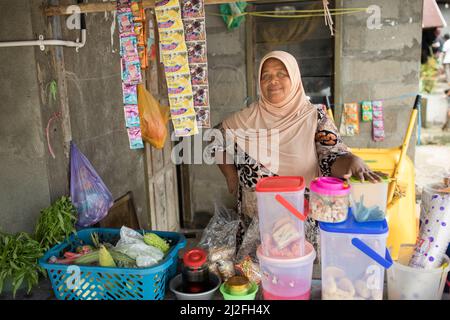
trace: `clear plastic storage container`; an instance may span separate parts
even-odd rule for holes
[[[310,214],[312,218],[318,221],[334,223],[345,221],[347,219],[349,203],[349,196],[351,189],[349,185],[340,179],[331,177],[322,177],[312,180],[310,187]]]
[[[276,259],[265,256],[262,252],[262,248],[258,247],[257,254],[260,265],[262,279],[261,281],[263,292],[263,296],[265,300],[309,300],[310,296],[313,267],[314,261],[316,257],[316,253],[313,247],[309,242],[305,242],[305,256],[293,259]]]
[[[367,181],[363,182],[354,178],[350,178],[351,191],[351,197],[352,195],[351,203],[355,218],[358,222],[373,221],[381,221],[385,219],[387,206],[388,187],[389,181],[388,179],[384,179],[380,182],[374,183]]]
[[[401,245],[399,252],[399,258],[387,272],[387,278],[388,300],[441,300],[450,268],[450,260],[448,256],[444,254],[444,263],[442,267],[430,269],[420,269],[407,266],[414,252],[415,245]]]
[[[358,223],[351,213],[344,223],[320,223],[322,278],[322,300],[383,300],[384,270],[392,266],[392,260],[386,248],[386,241],[388,233],[387,221]]]
[[[304,200],[305,182],[302,177],[286,177],[270,177],[261,179],[256,186],[256,190],[260,231],[262,247],[262,253],[268,257],[289,259],[303,256],[305,236],[304,229],[304,221],[306,218]]]

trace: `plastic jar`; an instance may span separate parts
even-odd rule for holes
[[[207,254],[205,250],[199,248],[195,248],[186,252],[183,257],[182,278],[182,284],[183,292],[188,293],[200,293],[208,290],[209,286],[209,271],[207,263]]]
[[[312,218],[318,221],[334,223],[342,222],[347,219],[349,203],[349,198],[351,187],[340,179],[331,177],[320,177],[312,181],[310,187],[311,194],[309,203],[310,207],[310,214]]]

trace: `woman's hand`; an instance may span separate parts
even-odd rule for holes
[[[333,176],[342,178],[349,179],[353,176],[363,181],[368,180],[374,183],[381,181],[381,177],[376,173],[370,170],[364,161],[360,158],[352,154],[348,154],[350,155],[341,156],[337,158],[332,166],[331,171]]]

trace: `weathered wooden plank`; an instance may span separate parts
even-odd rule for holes
[[[164,165],[163,158],[163,154],[162,150],[151,147],[152,157],[152,162],[153,170],[154,174],[156,174],[163,169]]]
[[[157,226],[157,230],[167,230],[168,225],[167,220],[168,213],[167,206],[165,182],[165,178],[164,174],[159,174],[154,178],[155,202],[155,210]]]
[[[175,213],[177,211],[175,207],[176,205],[175,196],[177,195],[173,191],[176,183],[174,180],[173,172],[174,168],[168,167],[165,173],[166,200],[167,212],[171,213]],[[169,214],[167,218],[167,225],[168,231],[174,231],[178,229],[177,217],[173,214]]]
[[[115,2],[100,2],[98,3],[90,3],[78,4],[81,11],[80,13],[92,13],[108,11],[112,11],[116,10],[116,6]],[[67,10],[69,6],[67,5],[56,5],[52,6],[48,6],[44,8],[44,12],[46,16],[54,16],[69,15],[73,13],[73,12]],[[205,0],[205,5],[219,4],[236,2],[241,0]],[[143,0],[143,7],[146,9],[155,7],[155,0]],[[248,2],[257,1],[255,0],[245,0]]]
[[[150,179],[148,185],[148,189],[150,208],[150,212],[151,228],[152,230],[156,230],[157,228],[158,222],[157,224],[156,208],[155,193],[153,179]]]

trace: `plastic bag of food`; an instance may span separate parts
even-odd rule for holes
[[[127,255],[132,258],[136,260],[136,265],[139,267],[148,267],[156,264],[163,259],[164,253],[159,249],[155,247],[148,245],[144,242],[144,238],[141,234],[134,230],[127,227],[123,226],[120,231],[120,239],[116,245],[115,250]]]
[[[214,215],[205,229],[198,245],[208,251],[208,262],[210,271],[220,276],[225,281],[235,274],[234,269],[234,261],[236,250],[236,237],[238,230],[240,221],[236,211],[232,210],[220,205],[216,205]]]
[[[70,182],[70,190],[72,203],[77,208],[78,217],[77,226],[82,227],[87,227],[95,224],[104,218],[107,214],[109,210],[113,205],[114,201],[111,193],[106,186],[89,161],[78,149],[75,144],[71,141],[70,162],[71,171]]]
[[[252,220],[245,233],[243,238],[242,243],[236,255],[236,262],[242,261],[245,257],[249,256],[256,262],[258,261],[256,253],[257,248],[261,243],[260,233],[259,226],[259,220],[257,215]]]
[[[159,102],[152,96],[150,92],[146,90],[143,84],[138,84],[138,106],[140,121],[140,125],[142,137],[143,140],[149,143],[154,147],[161,150],[164,146],[168,132],[167,125],[169,118],[169,108],[160,106]]]

